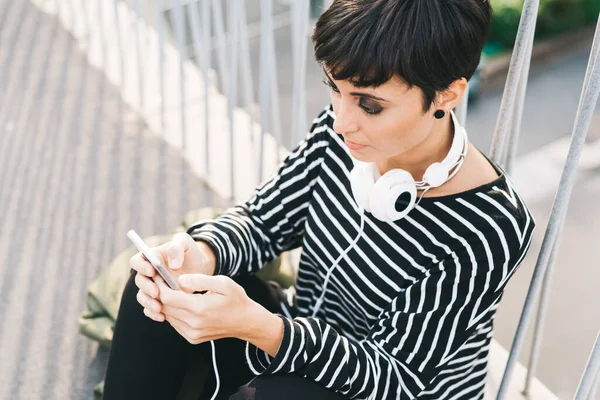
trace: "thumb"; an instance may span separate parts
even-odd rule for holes
[[[185,251],[190,247],[190,240],[193,244],[193,239],[186,233],[179,233],[173,236],[172,241],[168,244],[166,249],[168,266],[171,270],[176,270],[180,269],[183,265],[185,255]]]
[[[179,282],[184,288],[198,292],[208,291],[225,295],[230,292],[230,285],[234,281],[225,276],[213,276],[201,274],[187,274],[179,276]]]

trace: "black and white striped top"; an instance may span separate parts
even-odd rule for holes
[[[297,309],[289,316],[282,316],[285,325],[283,340],[275,359],[249,343],[246,350],[247,360],[254,374],[297,373],[306,376],[352,399],[478,399],[483,397],[488,351],[492,335],[493,318],[506,284],[522,261],[531,242],[534,220],[509,180],[499,168],[501,176],[489,184],[455,195],[423,199],[406,217],[392,224],[379,221],[370,214],[366,214],[363,234],[334,271],[327,286],[325,300],[315,319],[309,316],[321,293],[328,269],[359,233],[361,216],[352,194],[349,177],[353,164],[342,138],[333,129],[334,114],[329,106],[314,122],[308,136],[286,159],[278,172],[245,203],[231,209],[212,223],[187,230],[195,239],[206,241],[216,252],[219,274],[231,276],[254,273],[285,250],[302,247],[297,288]]]

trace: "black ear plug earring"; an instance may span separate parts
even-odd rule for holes
[[[434,113],[434,117],[439,120],[445,117],[446,113],[444,110],[438,110]]]

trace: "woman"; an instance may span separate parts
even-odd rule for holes
[[[125,291],[117,323],[106,377],[105,398],[175,399],[195,390],[191,398],[210,399],[218,380],[218,399],[479,399],[483,397],[488,350],[492,335],[493,319],[505,286],[527,253],[535,222],[505,173],[472,146],[451,111],[460,101],[477,66],[490,25],[490,2],[477,0],[336,0],[317,22],[313,37],[315,52],[331,91],[331,103],[314,122],[306,139],[285,160],[279,172],[255,192],[251,198],[215,220],[193,226],[156,250],[180,281],[183,291],[171,291],[139,254],[130,263],[135,272]],[[262,281],[253,274],[285,250],[302,247],[296,294],[293,299],[274,285]],[[216,350],[217,372],[213,372],[211,350]]]

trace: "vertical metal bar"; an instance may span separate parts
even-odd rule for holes
[[[173,16],[172,22],[175,32],[176,45],[179,56],[179,69],[180,85],[179,89],[180,99],[181,139],[182,162],[181,175],[181,183],[180,198],[181,212],[184,213],[188,211],[187,203],[188,193],[186,160],[188,155],[187,152],[186,106],[186,77],[184,65],[187,59],[187,55],[185,42],[185,28],[183,14],[183,6],[181,0],[175,0],[172,16]]]
[[[269,78],[271,65],[267,56],[268,25],[267,21],[271,16],[271,4],[272,0],[260,0],[261,21],[260,28],[261,34],[260,53],[259,70],[260,74],[259,79],[259,98],[261,135],[259,149],[259,163],[258,183],[262,182],[264,174],[264,141],[265,135],[269,127],[268,121],[269,93]]]
[[[277,66],[275,46],[272,10],[272,2],[270,2],[269,17],[267,20],[268,26],[267,34],[268,38],[267,45],[267,54],[268,62],[271,66],[270,78],[271,80],[270,86],[271,106],[272,129],[271,132],[276,139],[277,145],[282,145],[282,132],[281,128],[278,89],[278,81]],[[276,151],[277,164],[281,162],[279,151]]]
[[[297,141],[301,140],[305,133],[306,121],[306,92],[305,88],[306,76],[306,48],[308,32],[308,24],[310,16],[310,2],[292,2],[292,33],[294,54],[293,63],[294,67],[292,117],[292,123],[291,136],[287,142],[289,148],[293,147]]]
[[[543,282],[539,301],[538,302],[538,308],[533,337],[530,356],[528,365],[523,393],[523,394],[528,397],[533,379],[536,375],[540,355],[541,343],[544,330],[545,318],[549,301],[549,295],[551,288],[552,274],[550,274],[546,271]],[[552,249],[549,261],[548,260],[549,270],[552,269],[555,263],[558,250],[559,238],[557,238]]]
[[[249,115],[249,131],[251,143],[253,146],[254,142],[253,128],[255,115],[253,109],[254,101],[254,90],[253,85],[250,54],[249,50],[247,24],[245,8],[245,4],[242,0],[239,4],[238,22],[239,32],[238,41],[239,39],[242,80],[244,101]]]
[[[463,97],[460,102],[456,108],[456,116],[459,123],[462,127],[466,127],[466,122],[468,107],[470,84],[471,83],[469,83],[463,96]]]
[[[596,376],[594,382],[593,382],[589,398],[592,399],[592,400],[597,398],[597,394],[598,388],[600,384],[600,369],[596,374]]]
[[[91,29],[90,31],[91,26],[89,22],[88,8],[87,5],[89,3],[84,0],[79,0],[80,6],[81,11],[82,9],[83,18],[84,16],[82,23],[83,25],[82,34],[87,45],[89,47],[90,38],[91,34]]]
[[[209,70],[211,62],[211,56],[209,47],[210,41],[210,1],[203,1],[202,22],[201,26],[199,19],[200,13],[199,3],[193,0],[190,4],[189,16],[193,40],[194,52],[197,59],[201,66],[204,85],[204,140],[205,150],[204,154],[205,160],[205,179],[208,180],[209,172],[209,131],[210,133],[209,124],[210,113],[209,88],[210,83]],[[205,203],[209,204],[210,200],[207,196]],[[202,34],[199,32],[202,25]],[[206,190],[207,195],[210,191]]]
[[[291,133],[286,143],[291,147],[291,144],[299,134],[297,121],[299,117],[298,110],[299,106],[299,85],[298,78],[300,67],[299,63],[300,43],[300,16],[299,2],[295,1],[292,1],[291,6],[291,27],[292,49],[293,78],[292,79],[293,84],[292,91],[291,128],[287,131]]]
[[[309,36],[310,6],[310,2],[301,2],[304,8],[300,10],[303,17],[301,20],[300,39],[301,48],[300,57],[301,72],[299,77],[300,83],[300,90],[299,95],[300,101],[298,125],[299,125],[299,136],[296,137],[295,141],[297,142],[301,140],[305,137],[307,129],[307,103],[306,88],[307,66],[307,47]]]
[[[133,7],[132,20],[131,22],[134,29],[134,36],[136,52],[136,73],[138,77],[138,104],[141,110],[143,110],[144,102],[144,91],[143,87],[144,83],[144,71],[142,57],[140,38],[139,19],[142,18],[142,9],[141,0],[133,0],[132,9]]]
[[[131,27],[130,32],[132,33],[135,50],[135,75],[137,76],[138,104],[139,109],[143,114],[144,106],[144,71],[145,67],[142,57],[142,45],[140,37],[140,21],[143,16],[143,6],[140,0],[132,0],[130,4],[130,20],[127,25]],[[136,123],[136,142],[133,157],[133,173],[131,179],[131,188],[133,193],[140,193],[142,189],[143,154],[144,122],[142,117],[138,116]],[[139,226],[140,220],[141,199],[133,195],[130,200],[130,205],[129,216],[132,226]]]
[[[229,27],[228,31],[230,55],[229,56],[229,85],[228,98],[230,149],[230,201],[234,202],[236,198],[235,195],[235,143],[235,108],[237,107],[238,59],[238,22],[239,20],[237,15],[239,8],[239,0],[228,0],[229,9],[228,10],[228,17]]]
[[[126,80],[125,74],[124,59],[123,43],[121,31],[120,20],[119,5],[118,7],[119,0],[114,0],[115,29],[115,31],[117,38],[117,43],[119,56],[120,70],[120,84],[123,90],[124,89]]]
[[[163,1],[159,0],[152,0],[153,18],[158,41],[158,77],[160,96],[160,110],[161,132],[164,136],[166,125],[166,117],[165,102],[164,61],[165,57],[164,48],[164,24],[161,5]]]
[[[531,315],[534,302],[538,296],[545,273],[552,274],[552,269],[548,268],[551,252],[557,238],[560,234],[568,206],[574,183],[578,164],[600,91],[600,69],[597,60],[600,54],[597,48],[600,44],[600,19],[599,19],[586,75],[585,84],[583,88],[574,126],[571,145],[553,206],[548,225],[539,255],[513,342],[504,374],[499,389],[497,399],[504,399],[507,394],[507,388],[521,350]]]
[[[221,93],[228,93],[227,70],[228,72],[227,63],[227,59],[226,52],[227,46],[224,31],[224,18],[221,0],[212,0],[213,20],[217,38],[217,53],[219,64],[219,75],[221,78]]]
[[[99,20],[98,26],[99,28],[99,35],[101,38],[101,52],[102,64],[101,69],[104,70],[108,63],[108,51],[106,37],[106,33],[104,29],[104,23],[106,16],[104,7],[100,2],[96,2],[97,6],[97,16]],[[83,7],[86,9],[84,13],[85,19],[85,24],[90,28],[91,27],[89,16],[89,10],[88,6],[90,3],[84,1]],[[88,33],[91,37],[91,28]],[[88,42],[89,44],[89,37]]]
[[[203,42],[200,31],[200,24],[199,20],[200,16],[199,5],[197,1],[193,1],[188,4],[188,11],[185,15],[188,24],[191,32],[192,43],[191,46],[193,50],[194,57],[198,63],[199,61],[201,68],[205,61],[202,56],[202,52]]]
[[[91,40],[92,34],[90,18],[90,14],[91,4],[85,0],[81,0],[83,12],[85,29],[85,38],[87,46],[87,50],[89,51]],[[105,36],[102,28],[104,20],[103,19],[103,6],[97,1],[98,13],[100,22],[98,25],[100,28],[100,32],[102,32],[100,35],[102,43],[102,70],[106,67],[107,63],[106,40],[106,36]]]
[[[528,38],[534,35],[537,14],[539,7],[539,0],[525,0],[523,7],[522,14],[511,60],[499,114],[490,152],[490,157],[495,161],[501,160],[505,147],[507,135],[514,109],[514,104],[516,99],[519,81],[524,64],[525,58],[525,54],[527,50]]]
[[[75,22],[75,17],[73,0],[69,0],[65,1],[65,10],[68,10],[66,14],[69,17],[65,16],[66,25],[72,29],[72,31],[75,31],[75,26],[76,20]]]
[[[593,389],[594,382],[596,381],[598,375],[600,375],[600,332],[599,332],[582,377],[576,393],[573,400],[587,400],[591,398],[590,393]]]
[[[532,34],[528,40],[524,63],[519,80],[515,104],[515,108],[513,111],[511,127],[507,143],[507,150],[504,151],[502,164],[505,165],[508,173],[512,173],[514,166],[521,131],[522,117],[524,109],[531,60],[534,38]]]
[[[158,62],[157,78],[159,87],[159,97],[160,133],[164,138],[166,135],[166,127],[167,123],[166,118],[165,68],[164,33],[164,21],[163,10],[161,6],[164,3],[160,0],[151,0],[152,16],[154,27],[157,36],[158,56],[157,60]],[[164,142],[159,148],[158,158],[157,162],[158,166],[157,183],[157,188],[156,192],[158,197],[157,202],[161,204],[167,201],[162,187],[166,179],[166,169],[167,147]],[[162,229],[166,224],[166,217],[163,213],[162,217],[163,221],[160,221],[159,218],[154,218],[155,225],[155,229]]]
[[[204,39],[203,54],[205,61],[203,67],[203,74],[205,82],[204,94],[205,104],[205,160],[206,180],[210,175],[210,159],[209,157],[210,153],[209,149],[210,145],[209,135],[210,131],[210,112],[209,89],[209,68],[211,67],[210,34],[211,27],[210,22],[210,4],[208,0],[203,1],[203,35]],[[211,190],[206,190],[207,195],[206,204],[210,204],[211,196]]]

